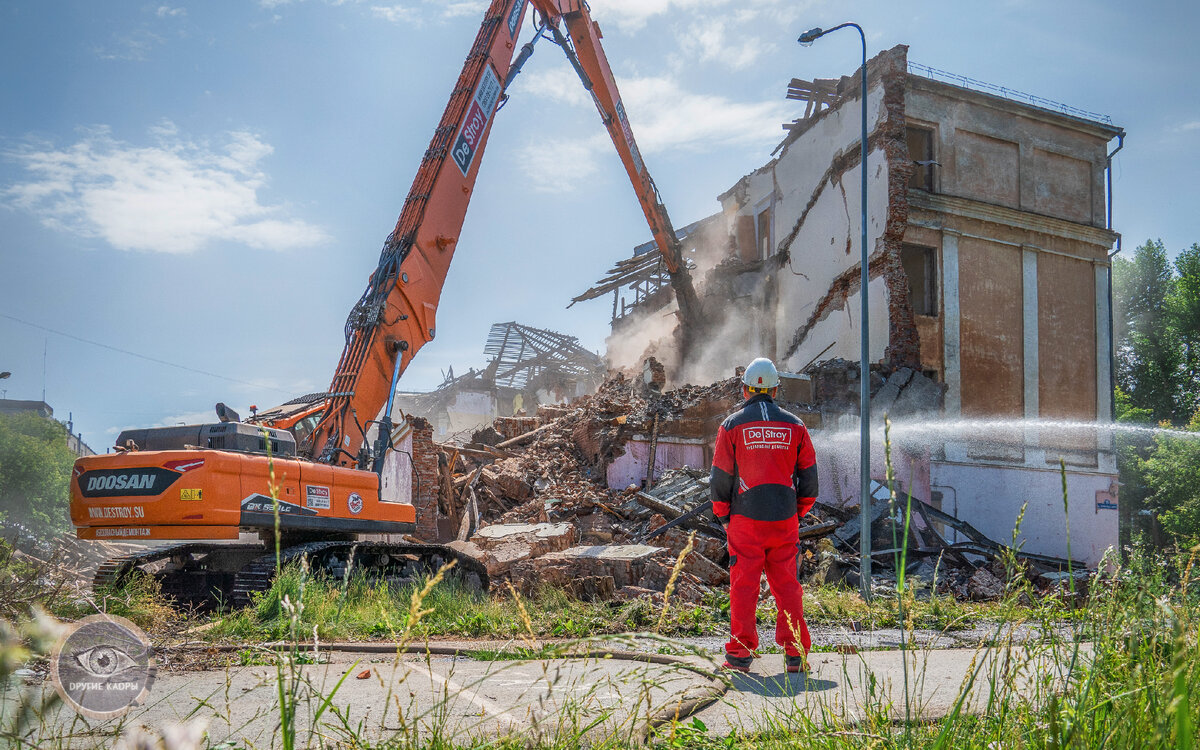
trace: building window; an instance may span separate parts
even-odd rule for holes
[[[931,129],[913,126],[907,126],[906,131],[907,145],[910,157],[914,164],[915,170],[910,179],[909,187],[932,192],[934,188],[934,174],[933,170],[936,163],[933,148],[933,133]]]
[[[934,248],[905,244],[901,250],[901,259],[909,284],[909,298],[915,315],[938,316],[936,261],[936,252]]]
[[[771,207],[769,204],[757,213],[755,223],[758,254],[759,259],[767,259],[771,254]]]

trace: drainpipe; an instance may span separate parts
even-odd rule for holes
[[[1109,254],[1108,303],[1109,309],[1108,334],[1110,346],[1110,420],[1115,422],[1116,418],[1115,409],[1115,368],[1116,370],[1114,330],[1113,283],[1113,258],[1122,251],[1122,238],[1118,233],[1116,250]],[[1112,206],[1113,202],[1112,171],[1112,158],[1123,148],[1124,130],[1117,134],[1118,146],[1112,152],[1107,155],[1106,166],[1106,185],[1107,189],[1106,204],[1107,211],[1106,228],[1112,231]]]

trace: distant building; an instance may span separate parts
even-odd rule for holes
[[[34,413],[43,418],[53,419],[53,410],[51,406],[43,401],[0,399],[0,414]],[[87,444],[83,442],[81,434],[73,434],[73,421],[69,419],[64,425],[67,430],[67,444],[70,451],[78,457],[96,454]]]
[[[0,414],[34,413],[44,418],[53,418],[53,408],[43,401],[0,399]]]

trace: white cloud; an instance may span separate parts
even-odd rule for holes
[[[365,0],[324,0],[325,4],[331,6],[354,6],[367,9],[372,16],[393,23],[412,23],[419,24],[427,20],[428,14],[443,19],[449,19],[467,16],[475,16],[482,19],[484,13],[490,4],[488,0],[421,0],[419,5],[415,2],[384,5],[365,5]],[[266,9],[276,9],[302,0],[259,0],[259,5]]]
[[[815,0],[758,0],[750,7],[742,0],[607,0],[592,7],[592,16],[603,25],[614,24],[624,32],[637,32],[644,28],[650,20],[663,15],[673,20],[703,20],[710,17],[703,14],[714,11],[712,18],[729,24],[742,23],[756,19],[761,21],[763,31],[772,33],[778,29],[778,24],[795,21],[810,7],[815,5]]]
[[[723,96],[687,91],[673,76],[622,77],[619,86],[640,151],[648,155],[676,150],[698,152],[736,145],[769,145],[781,139],[780,123],[788,119],[790,110],[785,101],[737,102]],[[570,191],[582,178],[594,173],[605,152],[612,152],[614,148],[605,131],[578,141],[556,143],[548,150],[543,143],[526,147],[520,157],[523,169],[541,190]],[[593,104],[571,70],[532,73],[525,82],[531,94],[570,106],[593,108]]]
[[[1200,130],[1200,120],[1194,120],[1181,124],[1177,129],[1182,132],[1187,132],[1196,130]]]
[[[731,26],[728,18],[718,16],[700,19],[688,25],[686,31],[677,34],[681,59],[687,59],[691,65],[697,62],[713,62],[734,70],[743,70],[751,66],[764,54],[773,50],[774,46],[760,37]]]
[[[686,91],[674,77],[664,76],[622,78],[619,85],[639,149],[645,155],[676,151],[700,152],[737,145],[770,145],[781,139],[780,123],[788,119],[790,110],[785,101],[737,102],[722,96]],[[557,192],[572,191],[585,178],[594,173],[605,158],[615,158],[614,147],[606,132],[602,130],[595,135],[578,140],[531,144],[522,149],[519,159],[523,170],[540,190]],[[593,104],[571,70],[539,72],[530,76],[526,83],[533,94],[570,106],[593,108]]]
[[[591,97],[584,88],[578,76],[569,65],[563,64],[550,67],[531,70],[529,66],[518,76],[510,89],[521,96],[530,95],[548,99],[573,106],[583,106],[594,108]],[[556,60],[556,63],[564,61]]]
[[[186,9],[181,7],[175,8],[165,5],[161,5],[156,10],[157,17],[162,18],[183,16],[186,15]]]
[[[393,23],[415,22],[419,20],[419,15],[416,9],[401,5],[393,5],[389,6],[372,6],[371,9],[373,15]]]
[[[717,95],[686,91],[678,81],[666,75],[632,78],[621,81],[620,87],[634,133],[643,152],[652,153],[678,149],[696,151],[737,144],[765,144],[780,140],[782,133],[779,125],[787,118],[790,110],[785,101],[739,102]]]
[[[96,56],[106,60],[143,61],[147,60],[151,51],[158,46],[164,43],[164,38],[146,29],[138,29],[127,33],[114,34],[107,45],[95,49]]]
[[[651,18],[670,12],[679,13],[705,8],[714,8],[739,4],[739,0],[608,0],[603,3],[597,3],[592,10],[593,17],[601,24],[615,23],[623,32],[634,32],[642,29]]]
[[[280,250],[316,244],[327,239],[325,231],[304,221],[287,217],[280,207],[262,205],[258,193],[268,182],[258,163],[272,152],[272,147],[251,132],[231,132],[219,148],[185,139],[170,122],[149,129],[154,145],[139,146],[113,139],[107,128],[94,129],[73,145],[59,148],[49,144],[32,145],[6,154],[29,173],[29,181],[14,184],[0,193],[9,205],[32,213],[46,226],[92,238],[100,238],[116,249],[170,253],[191,253],[215,242],[233,242],[256,248]]]
[[[452,18],[466,16],[476,16],[482,19],[484,11],[487,9],[490,3],[485,0],[452,0],[445,3],[442,12],[443,18]]]
[[[585,140],[540,141],[523,146],[518,156],[522,171],[529,177],[535,190],[543,192],[572,192],[585,180],[597,171],[602,147],[606,145],[611,148],[611,142],[605,132]]]

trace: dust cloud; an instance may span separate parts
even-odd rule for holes
[[[614,325],[614,332],[606,339],[608,366],[631,376],[640,376],[644,359],[653,356],[666,367],[669,388],[690,384],[707,384],[733,376],[736,367],[771,353],[776,304],[763,290],[771,285],[761,283],[762,276],[752,286],[758,291],[737,295],[738,279],[744,274],[765,274],[738,260],[725,217],[716,217],[710,224],[699,229],[685,240],[685,255],[694,265],[692,275],[706,318],[703,326],[692,332],[692,344],[688,352],[683,351],[677,303],[673,299],[665,305],[648,309],[638,308]]]

